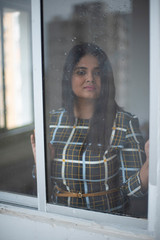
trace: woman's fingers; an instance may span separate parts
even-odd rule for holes
[[[36,151],[35,136],[35,129],[33,133],[33,134],[30,135],[30,138],[32,149],[33,154],[35,163],[36,165]],[[50,143],[48,145],[49,147],[51,160],[52,159],[53,161],[55,153],[53,145]]]
[[[32,149],[33,154],[35,163],[36,165],[36,150],[35,137],[35,129],[33,134],[31,134],[30,138]]]
[[[34,134],[31,134],[30,138],[31,142],[31,145],[34,146],[35,146],[35,139]]]
[[[145,144],[145,150],[147,161],[149,158],[149,139]]]
[[[31,133],[30,139],[32,147],[35,147],[35,129],[32,135]]]

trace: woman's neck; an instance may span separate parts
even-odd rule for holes
[[[75,117],[82,119],[90,119],[93,115],[94,111],[95,103],[93,100],[87,99],[76,99],[76,101],[74,103],[74,113]]]

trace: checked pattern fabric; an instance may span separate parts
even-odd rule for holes
[[[51,174],[52,195],[51,197],[53,202],[59,204],[74,207],[96,210],[106,212],[119,212],[124,211],[127,201],[127,196],[133,196],[138,197],[142,196],[139,174],[140,169],[145,160],[144,145],[143,138],[139,130],[139,125],[137,117],[125,112],[117,112],[112,131],[110,142],[110,147],[104,152],[100,144],[97,145],[97,154],[93,153],[90,143],[83,151],[83,147],[89,128],[89,120],[83,119],[75,119],[75,123],[72,125],[70,124],[67,111],[64,109],[58,109],[60,110],[50,112],[50,122],[49,126],[50,130],[50,143],[53,145],[55,153],[54,160],[51,160]],[[105,192],[104,195],[99,196],[69,197],[58,196],[60,189],[64,192],[78,193],[86,194],[90,193]],[[116,189],[112,193],[111,189]]]

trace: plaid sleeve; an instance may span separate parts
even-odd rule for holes
[[[132,116],[128,122],[128,125],[126,133],[124,146],[125,147],[120,150],[120,156],[121,168],[120,166],[121,175],[120,173],[122,180],[121,178],[122,184],[121,189],[125,195],[139,197],[143,196],[144,194],[141,190],[140,173],[140,169],[145,161],[144,142],[142,135],[139,129],[139,122],[137,117],[136,116]]]

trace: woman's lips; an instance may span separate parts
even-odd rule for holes
[[[87,90],[89,91],[92,91],[96,89],[97,88],[93,85],[94,86],[87,86],[83,88]]]

